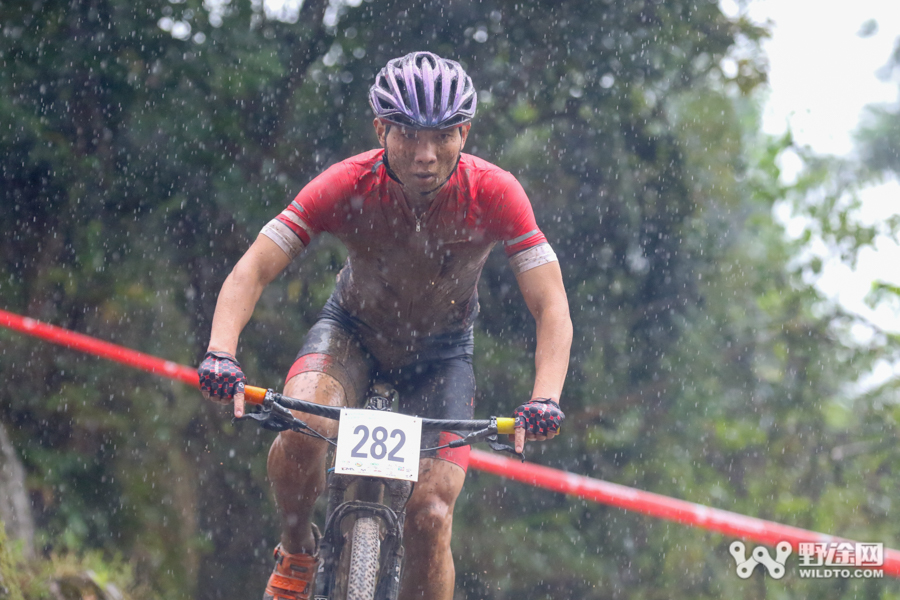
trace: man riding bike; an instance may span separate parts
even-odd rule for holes
[[[513,175],[463,151],[476,109],[476,93],[471,80],[459,63],[419,51],[387,62],[370,89],[369,101],[375,114],[374,127],[381,147],[335,164],[305,186],[287,208],[267,224],[223,284],[217,303],[208,351],[199,371],[203,396],[224,404],[234,401],[234,416],[244,415],[243,374],[235,357],[239,337],[264,289],[319,233],[328,232],[342,241],[349,254],[333,292],[307,336],[286,378],[285,395],[334,406],[358,406],[373,378],[390,381],[399,392],[401,412],[432,418],[472,419],[475,388],[472,366],[473,324],[478,311],[477,283],[491,247],[502,242],[526,303],[536,322],[535,380],[531,397],[516,409],[516,450],[522,452],[525,441],[551,439],[564,418],[558,404],[566,373],[573,330],[558,260],[535,222],[531,204]],[[265,591],[265,599],[310,599],[317,562],[317,531],[310,521],[314,502],[325,486],[325,442],[286,430],[278,435],[269,452],[268,473],[282,520],[281,542],[275,551],[276,565]],[[404,567],[400,598],[452,599],[455,575],[450,548],[453,507],[463,485],[469,447],[436,451],[422,457],[419,479],[407,506]],[[331,438],[337,433],[334,421],[304,415],[309,425]],[[440,445],[424,437],[424,448]],[[441,443],[453,437],[444,432]]]

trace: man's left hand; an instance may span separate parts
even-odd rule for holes
[[[521,453],[524,449],[525,441],[541,441],[553,438],[559,430],[565,416],[558,403],[550,399],[540,398],[535,398],[519,407],[514,411],[515,423],[515,451]]]

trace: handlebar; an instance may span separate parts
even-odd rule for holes
[[[285,408],[319,416],[334,420],[340,420],[341,408],[317,404],[302,400],[288,397],[267,389],[253,386],[245,385],[244,390],[245,402],[258,405],[262,405],[274,403]],[[511,417],[498,417],[490,419],[474,420],[455,420],[422,418],[422,429],[452,431],[476,431],[496,427],[496,434],[515,434],[515,419]]]

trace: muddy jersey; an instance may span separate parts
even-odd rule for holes
[[[348,250],[348,260],[339,274],[332,300],[354,319],[365,347],[384,364],[411,362],[419,352],[442,338],[451,339],[470,330],[478,310],[477,282],[492,246],[502,242],[516,274],[557,259],[535,222],[532,207],[522,187],[510,173],[473,156],[463,153],[456,171],[429,205],[415,210],[406,199],[401,184],[392,178],[383,164],[383,149],[370,151],[335,164],[307,185],[283,212],[264,227],[262,232],[294,259],[318,233],[327,232],[338,238]]]

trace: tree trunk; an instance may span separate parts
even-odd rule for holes
[[[8,436],[4,426],[0,422],[0,519],[5,525],[8,538],[12,541],[22,541],[26,557],[33,555],[34,524],[30,507],[30,501],[26,492],[25,483],[25,471]]]

